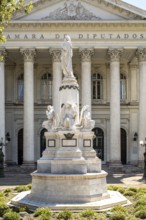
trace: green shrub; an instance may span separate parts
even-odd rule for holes
[[[134,196],[135,194],[135,192],[128,189],[124,192],[124,196]]]
[[[8,188],[4,190],[4,193],[8,193],[12,192],[12,189]]]
[[[81,215],[81,217],[92,219],[91,218],[97,217],[97,213],[94,211],[89,209],[87,210],[82,211],[80,215]]]
[[[138,189],[133,187],[128,188],[129,191],[133,191],[133,192],[137,193]]]
[[[20,218],[20,217],[19,213],[14,212],[10,211],[6,213],[5,213],[3,217],[3,220],[19,220]]]
[[[0,217],[3,217],[4,214],[10,210],[9,206],[4,202],[0,202]]]
[[[19,186],[15,187],[15,191],[17,192],[28,191],[30,190],[28,186],[26,185],[21,185],[23,186]]]
[[[34,217],[37,217],[42,215],[46,215],[51,217],[52,213],[52,212],[49,208],[43,207],[39,207],[41,208],[37,208],[34,213]]]
[[[69,210],[65,210],[60,212],[59,213],[57,217],[57,219],[64,220],[68,220],[73,218],[73,213]]]
[[[144,206],[143,209],[141,209],[135,213],[135,216],[138,218],[142,219],[146,219],[146,208]]]
[[[27,187],[29,188],[30,191],[32,187],[32,183],[28,184],[27,183]]]
[[[112,220],[126,220],[126,217],[124,213],[120,211],[116,211],[111,214],[109,219]]]
[[[120,186],[111,185],[109,187],[108,185],[108,190],[118,191],[119,187]]]
[[[40,220],[51,220],[51,216],[50,216],[45,213],[41,214],[38,218]]]
[[[120,205],[116,205],[111,211],[113,212],[117,212],[117,211],[126,213],[127,211],[128,210],[124,207]]]
[[[28,214],[30,210],[29,209],[27,206],[20,206],[19,208],[19,212],[28,212]]]
[[[123,187],[119,187],[118,191],[123,194],[125,193],[126,189]]]
[[[134,207],[141,206],[139,205],[146,206],[146,200],[143,196],[141,199],[137,200],[135,204],[134,203]]]

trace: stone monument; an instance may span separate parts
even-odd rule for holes
[[[89,106],[84,106],[79,113],[79,86],[74,76],[72,66],[72,45],[70,37],[67,35],[62,47],[62,54],[61,58],[63,75],[64,75],[60,89],[60,116],[56,115],[53,106],[48,106],[46,113],[48,120],[44,121],[42,126],[48,130],[45,134],[46,142],[46,148],[41,158],[37,162],[37,170],[32,175],[32,188],[31,192],[25,192],[20,194],[12,200],[12,203],[26,205],[34,209],[38,207],[45,206],[49,207],[54,210],[67,208],[72,209],[92,208],[98,210],[106,209],[110,208],[116,204],[127,204],[127,199],[117,192],[107,191],[106,177],[107,173],[101,169],[101,160],[96,155],[96,153],[93,148],[93,144],[94,132],[90,131],[94,128],[95,122],[91,119],[91,115],[89,110]]]

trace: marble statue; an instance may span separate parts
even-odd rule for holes
[[[66,35],[65,36],[64,42],[62,46],[61,62],[63,72],[64,76],[68,78],[73,77],[74,77],[73,73],[72,62],[73,51],[72,50],[72,45],[70,36]]]
[[[42,127],[46,128],[48,131],[51,130],[55,129],[57,126],[57,120],[53,106],[49,105],[47,107],[46,113],[48,120],[43,122]]]
[[[95,122],[94,120],[91,120],[91,114],[89,108],[89,107],[90,106],[87,105],[83,106],[83,107],[81,111],[80,122],[80,126],[84,129],[90,129],[90,130],[94,128]]]
[[[74,104],[67,102],[68,103],[63,104],[61,111],[61,126],[68,129],[71,128],[73,128],[76,123],[77,113],[77,106]]]

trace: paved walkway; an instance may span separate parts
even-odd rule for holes
[[[141,174],[134,174],[136,173],[130,174],[123,174],[119,173],[121,174],[108,174],[107,179],[107,184],[110,185],[118,185],[128,187],[146,187],[146,180],[143,179],[143,175]],[[31,183],[31,175],[27,173],[26,174],[22,173],[15,173],[11,171],[12,172],[5,172],[5,177],[0,178],[0,190],[11,187],[14,187],[18,185],[23,185]]]

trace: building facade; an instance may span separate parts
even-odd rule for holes
[[[41,155],[45,147],[44,133],[45,131],[42,127],[42,123],[46,118],[45,112],[47,105],[52,104],[58,113],[60,108],[59,89],[62,80],[61,59],[60,61],[61,47],[65,34],[70,35],[73,45],[73,70],[80,87],[80,106],[89,105],[92,113],[92,117],[95,121],[95,128],[92,130],[95,132],[94,147],[98,155],[105,164],[118,165],[123,164],[142,165],[144,149],[139,145],[139,141],[145,139],[146,135],[146,43],[146,12],[119,0],[95,0],[91,1],[87,0],[66,0],[61,1],[57,0],[35,0],[33,9],[29,15],[17,13],[5,31],[7,42],[0,46],[0,53],[4,58],[0,63],[0,92],[1,96],[0,103],[0,137],[4,137],[7,132],[11,135],[11,140],[5,150],[5,159],[8,164],[15,164],[27,166],[32,165]]]

